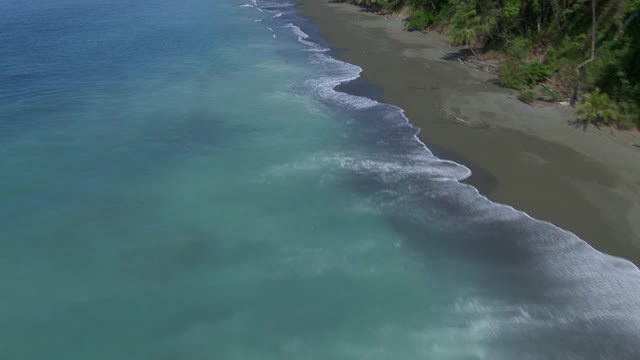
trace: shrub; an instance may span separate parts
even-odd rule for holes
[[[378,11],[389,6],[390,5],[388,1],[389,0],[355,0],[355,4],[377,11]]]
[[[517,60],[510,60],[499,68],[499,81],[504,85],[516,89],[523,89],[527,87],[531,87],[543,81],[551,72],[548,66],[537,61],[528,64]]]
[[[422,9],[417,9],[412,12],[409,18],[409,22],[407,24],[407,30],[410,31],[418,30],[422,30],[428,27],[434,23],[435,19],[435,15]]]
[[[523,67],[520,62],[511,60],[501,66],[498,70],[499,76],[499,80],[502,85],[515,89],[523,89],[528,86],[526,79],[526,75]]]
[[[516,58],[520,59],[525,57],[529,54],[532,44],[530,40],[526,38],[520,37],[513,40],[510,44],[507,50],[508,54]]]
[[[546,100],[554,102],[561,101],[562,97],[559,93],[547,86],[543,86],[542,91],[541,89],[542,94],[546,97]]]
[[[518,99],[523,102],[527,104],[531,104],[537,97],[537,95],[535,92],[531,91],[523,91],[525,92],[521,92],[518,96]]]
[[[530,86],[536,85],[541,82],[551,74],[550,70],[548,66],[538,61],[534,61],[525,66],[525,70],[528,82]]]
[[[587,125],[591,123],[609,125],[616,123],[623,117],[618,106],[606,93],[602,93],[598,87],[593,92],[585,96],[585,101],[577,106],[577,111],[575,115],[576,121],[581,122]]]
[[[620,118],[617,124],[618,128],[623,129],[640,128],[640,115],[638,111],[638,107],[631,103],[627,102],[618,103],[618,107],[620,111]]]

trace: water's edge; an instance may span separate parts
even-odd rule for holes
[[[317,27],[312,21],[300,13],[301,4],[298,2],[291,8],[295,11],[286,15],[294,16],[294,21],[289,26],[299,37],[301,43],[314,47],[320,47],[331,59],[357,69],[357,73],[351,78],[346,78],[332,83],[331,91],[348,96],[361,99],[365,102],[372,101],[380,105],[392,107],[398,111],[405,120],[407,125],[415,130],[414,140],[420,144],[430,154],[434,154],[420,138],[420,134],[423,130],[415,126],[405,114],[404,110],[394,105],[382,102],[379,96],[367,96],[349,91],[348,86],[355,82],[362,92],[374,94],[376,90],[374,86],[361,77],[363,69],[356,65],[339,60],[339,54],[335,52],[328,41],[320,36]],[[509,205],[495,202],[480,192],[474,185],[467,182],[472,173],[470,168],[474,165],[467,166],[450,160],[439,159],[444,162],[448,162],[464,168],[467,173],[456,180],[461,184],[473,188],[475,195],[492,204],[523,215],[529,219],[538,223],[550,226],[579,240],[600,255],[625,262],[637,270],[640,276],[640,268],[628,259],[605,253],[598,250],[575,234],[548,221],[537,219],[525,212]],[[266,1],[258,2],[253,0],[256,7],[261,8],[265,5],[278,7],[282,5],[276,1],[270,2]],[[369,86],[373,90],[361,90]],[[283,14],[276,16],[279,18]]]

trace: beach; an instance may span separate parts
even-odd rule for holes
[[[491,200],[512,206],[538,219],[550,222],[577,235],[602,252],[628,259],[640,265],[640,183],[640,140],[637,134],[606,129],[584,128],[571,125],[572,108],[556,104],[532,107],[517,100],[517,92],[497,86],[493,75],[470,68],[457,61],[458,48],[449,45],[446,36],[436,33],[406,32],[401,16],[375,14],[349,4],[332,2],[328,0],[299,0],[302,15],[310,18],[335,51],[334,56],[363,68],[362,79],[341,86],[339,90],[359,95],[364,95],[401,107],[414,125],[421,129],[420,138],[438,157],[455,161],[469,167],[474,174],[466,180]]]
[[[353,6],[328,7],[323,1],[308,2],[307,18],[291,0],[171,1],[35,0],[9,3],[0,15],[0,28],[5,44],[0,50],[0,67],[6,75],[0,95],[0,276],[4,290],[0,312],[0,359],[40,360],[54,356],[67,360],[160,359],[281,360],[555,359],[640,360],[640,271],[630,260],[601,253],[567,229],[572,230],[602,250],[636,260],[632,223],[634,169],[623,142],[609,141],[608,131],[577,133],[564,146],[531,122],[542,121],[561,135],[564,108],[532,109],[511,99],[509,93],[491,84],[492,77],[441,57],[452,51],[443,37],[403,32],[400,19],[363,13]],[[605,144],[595,156],[583,138]]]

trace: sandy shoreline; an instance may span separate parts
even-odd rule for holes
[[[442,58],[456,53],[458,49],[449,45],[444,35],[405,32],[400,17],[375,15],[350,5],[332,3],[328,0],[300,0],[302,15],[307,16],[318,26],[320,34],[329,41],[340,59],[363,67],[363,81],[341,87],[343,91],[362,94],[367,83],[379,89],[381,100],[404,109],[411,122],[423,130],[419,136],[437,156],[467,165],[474,173],[468,181],[492,200],[513,206],[539,219],[548,221],[573,232],[601,251],[640,263],[640,148],[633,145],[640,144],[639,136],[605,130],[577,129],[567,124],[572,110],[558,106],[534,108],[515,100],[515,93],[495,85],[492,76]]]

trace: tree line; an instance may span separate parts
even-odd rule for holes
[[[617,126],[621,128],[640,127],[640,0],[351,0],[355,4],[377,10],[391,11],[410,10],[406,26],[409,31],[435,29],[446,33],[453,44],[466,46],[472,58],[492,57],[501,85],[521,90],[519,98],[527,103],[538,100],[555,101],[566,100],[577,106],[577,121],[590,122]]]

